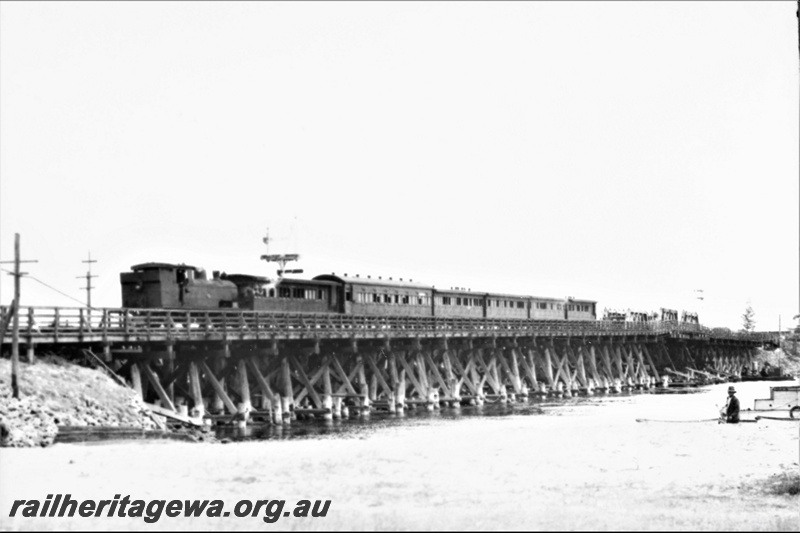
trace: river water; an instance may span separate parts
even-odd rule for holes
[[[775,496],[753,488],[772,476],[798,470],[800,452],[799,423],[767,420],[733,425],[699,420],[715,418],[726,397],[727,383],[684,394],[633,393],[470,408],[407,412],[403,417],[372,414],[368,421],[356,418],[329,423],[299,422],[283,428],[252,428],[249,436],[232,436],[229,444],[152,441],[93,445],[59,444],[46,449],[4,449],[0,457],[0,509],[9,509],[14,498],[33,498],[55,493],[72,493],[74,497],[102,499],[121,494],[143,499],[223,499],[227,508],[242,500],[332,500],[326,518],[284,518],[268,526],[260,516],[216,518],[163,518],[154,525],[135,518],[10,519],[0,516],[0,529],[183,529],[248,530],[268,528],[314,530],[485,530],[508,529],[543,530],[767,530],[800,531],[800,501],[797,496]],[[771,386],[791,384],[787,382],[735,383],[745,419],[755,399],[768,398]]]
[[[715,418],[726,401],[729,383],[687,389],[673,388],[668,390],[627,392],[618,394],[602,394],[562,399],[532,399],[528,401],[505,404],[491,403],[481,406],[463,406],[459,408],[445,408],[429,411],[423,408],[409,409],[399,415],[378,411],[366,416],[352,416],[343,420],[302,420],[282,426],[254,424],[244,429],[221,425],[217,429],[217,436],[235,441],[344,438],[359,437],[384,431],[388,428],[421,426],[438,427],[444,432],[453,424],[469,421],[479,424],[482,418],[509,418],[507,424],[539,430],[546,430],[549,423],[548,417],[568,417],[574,422],[585,424],[590,419],[594,424],[600,419],[610,426],[628,431],[637,419],[642,423],[708,423]],[[758,413],[747,413],[753,409],[755,399],[769,398],[771,386],[797,385],[798,381],[764,382],[733,383],[736,388],[744,420],[753,420]],[[788,412],[761,413],[759,414],[787,418]],[[678,426],[669,426],[673,431]]]

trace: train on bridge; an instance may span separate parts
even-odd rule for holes
[[[330,313],[365,316],[401,316],[416,317],[520,319],[554,321],[594,321],[598,319],[596,301],[571,297],[559,298],[478,292],[463,288],[442,289],[410,280],[354,275],[321,274],[311,279],[283,278],[277,281],[261,276],[213,272],[210,280],[204,269],[184,264],[150,262],[132,266],[130,272],[121,273],[122,307],[130,308],[206,310],[231,308],[280,313]],[[636,322],[666,321],[678,323],[678,311],[662,308],[660,313],[606,311],[602,318],[609,321]],[[680,321],[697,323],[697,315],[684,313]]]

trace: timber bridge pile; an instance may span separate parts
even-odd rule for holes
[[[257,419],[278,424],[309,416],[331,418],[378,409],[394,412],[419,405],[431,409],[444,405],[481,404],[485,401],[515,401],[535,396],[587,394],[669,386],[669,376],[690,379],[738,379],[756,347],[775,342],[774,336],[714,330],[695,324],[672,322],[641,323],[597,321],[575,322],[455,318],[280,314],[235,310],[194,311],[176,310],[55,308],[31,307],[19,309],[20,342],[31,362],[38,353],[91,358],[129,384],[160,414],[189,423],[202,423],[202,418]],[[0,325],[5,330],[11,315],[9,307],[0,307]],[[12,340],[5,333],[2,338],[3,353],[9,352]]]

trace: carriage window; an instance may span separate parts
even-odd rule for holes
[[[275,297],[275,290],[276,289],[273,288],[269,289],[269,297]]]
[[[291,289],[287,287],[279,287],[279,297],[284,297],[286,298],[291,297]]]
[[[442,297],[442,304],[445,305],[450,305],[451,303],[451,297],[445,296],[446,297]]]
[[[524,308],[524,302],[522,301],[518,301],[517,304],[517,308]]]
[[[402,296],[402,303],[404,304],[408,304],[410,303],[409,298],[410,297],[406,294]]]
[[[394,303],[396,304],[400,303],[400,296],[397,294],[395,294],[394,297]]]
[[[376,293],[373,293],[372,298],[373,303],[380,303],[380,295]]]
[[[383,297],[383,302],[386,303],[390,303],[392,302],[392,298],[390,294],[384,294]]]
[[[345,300],[348,301],[352,301],[352,291],[349,289],[348,289],[345,294]]]

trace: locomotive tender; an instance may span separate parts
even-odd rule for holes
[[[544,320],[596,320],[596,301],[571,298],[554,298],[477,292],[461,288],[442,289],[412,281],[330,274],[319,275],[310,280],[284,278],[277,284],[265,277],[241,274],[214,273],[209,280],[204,270],[186,264],[144,263],[131,267],[131,272],[121,272],[122,306],[128,308],[177,309],[197,310],[234,308],[257,311],[291,313],[334,313],[358,315],[529,319]]]

